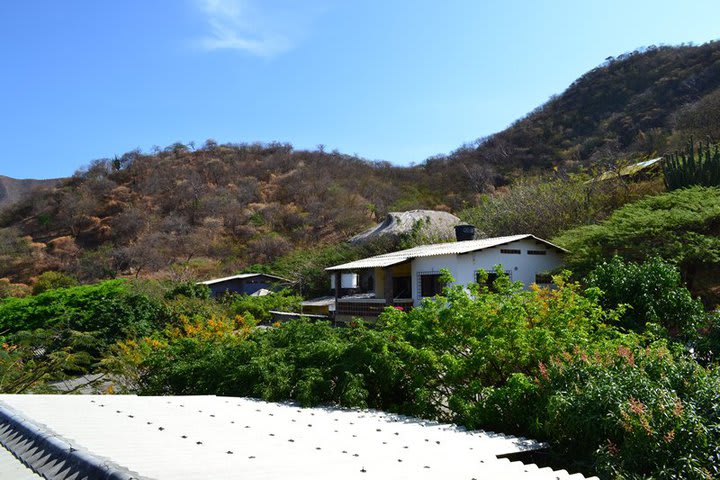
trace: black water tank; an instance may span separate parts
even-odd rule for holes
[[[455,226],[456,241],[462,241],[473,240],[475,236],[475,226],[466,224],[464,225],[459,225]]]

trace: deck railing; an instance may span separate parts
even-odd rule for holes
[[[385,299],[344,299],[340,298],[338,302],[336,313],[338,316],[361,317],[370,317],[375,318],[382,313],[386,306]],[[413,299],[402,299],[398,298],[393,300],[392,305],[397,308],[405,310],[409,310],[413,305]]]

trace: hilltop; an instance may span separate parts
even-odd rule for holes
[[[449,166],[476,167],[479,180],[498,174],[516,176],[523,171],[556,169],[571,170],[613,163],[619,159],[650,158],[664,154],[683,145],[691,135],[700,140],[720,141],[720,42],[715,41],[700,46],[658,47],[653,46],[607,59],[604,63],[577,79],[562,94],[555,96],[503,131],[463,146],[451,153],[427,161],[427,167],[444,168]]]
[[[288,144],[241,144],[219,145],[209,140],[202,148],[192,149],[179,143],[151,154],[132,152],[115,159],[98,160],[52,190],[38,191],[2,213],[0,223],[0,276],[7,276],[18,282],[49,268],[69,271],[86,281],[121,274],[137,275],[158,272],[179,276],[189,269],[199,275],[240,269],[258,263],[263,263],[296,249],[341,242],[378,221],[389,211],[420,207],[444,210],[460,207],[465,194],[442,186],[442,178],[434,178],[419,167],[403,168],[333,152],[295,150]],[[442,201],[454,202],[451,208]]]

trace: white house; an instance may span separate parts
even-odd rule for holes
[[[555,270],[563,264],[563,256],[567,251],[547,241],[529,234],[511,236],[461,241],[449,243],[427,245],[367,258],[325,269],[334,275],[333,287],[336,293],[336,321],[346,321],[356,317],[363,317],[372,320],[388,305],[406,308],[418,305],[423,298],[434,296],[442,291],[440,276],[441,269],[448,269],[458,285],[466,285],[477,281],[478,271],[488,271],[490,282],[496,276],[494,269],[496,265],[501,265],[512,281],[521,281],[527,288],[531,283],[546,284],[551,282],[548,272]],[[361,284],[360,295],[340,297],[340,289],[357,283],[361,275],[364,280]]]

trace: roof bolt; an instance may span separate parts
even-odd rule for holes
[[[233,452],[229,450],[225,453],[229,454],[233,454]]]
[[[360,470],[362,473],[366,473],[366,469],[364,467]]]
[[[198,445],[200,445],[204,442],[200,441],[197,441],[196,444]]]

